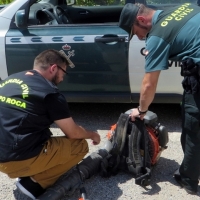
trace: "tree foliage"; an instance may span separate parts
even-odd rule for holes
[[[12,2],[14,0],[0,0],[0,4],[8,4]]]

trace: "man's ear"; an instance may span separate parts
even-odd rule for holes
[[[142,22],[140,23],[146,24],[146,18],[142,16],[137,16],[137,18],[138,22]]]
[[[49,69],[50,71],[50,73],[54,73],[54,71],[55,71],[57,66],[55,65],[57,64],[52,64],[54,65],[51,65]]]

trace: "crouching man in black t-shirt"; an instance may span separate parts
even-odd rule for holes
[[[17,184],[18,188],[27,195],[33,199],[39,196],[44,192],[46,188],[54,184],[58,178],[82,160],[84,156],[88,153],[88,145],[86,139],[92,139],[94,145],[100,144],[100,137],[98,133],[86,130],[75,123],[70,114],[68,106],[64,96],[59,91],[56,85],[62,81],[68,67],[70,63],[64,54],[55,50],[46,50],[41,53],[35,58],[34,63],[33,70],[24,71],[10,76],[0,83],[0,167],[0,171],[7,174],[11,178],[15,178],[19,177]],[[53,137],[49,128],[52,123],[56,124],[66,136],[60,137]]]

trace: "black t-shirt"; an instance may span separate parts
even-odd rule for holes
[[[48,113],[49,116],[52,121],[58,120],[71,117],[71,115],[69,109],[68,104],[65,98],[62,94],[58,93],[54,94],[50,94],[45,97],[45,105],[47,109]]]

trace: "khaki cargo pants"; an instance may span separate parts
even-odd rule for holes
[[[79,163],[88,152],[88,144],[86,140],[82,139],[69,139],[65,137],[51,137],[48,141],[39,155],[30,159],[25,160],[21,161],[13,161],[4,163],[0,163],[0,171],[7,174],[10,178],[25,177],[30,176],[40,184],[44,189],[54,184],[58,178],[74,166]]]

